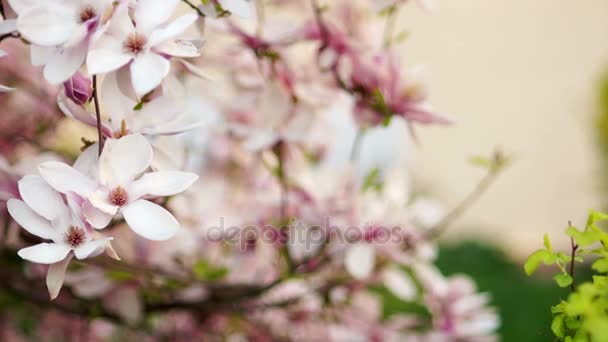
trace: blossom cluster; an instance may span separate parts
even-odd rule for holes
[[[7,66],[20,78],[0,78],[1,104],[23,92],[44,88],[35,96],[54,99],[46,121],[41,119],[34,103],[22,101],[41,128],[15,139],[3,140],[0,180],[0,195],[10,219],[4,243],[19,248],[17,255],[30,262],[26,280],[35,286],[43,271],[52,302],[63,316],[49,312],[45,318],[52,322],[89,319],[86,304],[97,308],[87,333],[91,340],[126,333],[209,338],[277,340],[363,340],[478,341],[493,340],[499,321],[488,300],[466,276],[443,277],[433,264],[437,249],[431,233],[441,223],[442,210],[434,200],[413,194],[402,165],[364,167],[359,141],[370,131],[401,127],[400,135],[410,135],[417,125],[451,123],[428,105],[424,89],[412,75],[404,73],[395,47],[400,37],[388,23],[381,34],[382,23],[394,21],[398,11],[410,1],[338,1],[325,4],[300,0],[69,0],[10,0],[1,3],[0,35],[2,44],[21,39],[0,53],[6,59],[29,53],[29,62],[16,58]],[[422,309],[385,316],[381,308],[388,299]],[[357,132],[355,142],[343,140],[336,112],[347,113],[348,126]],[[242,236],[237,243],[230,243],[231,233],[212,230],[220,219]],[[263,227],[273,238],[245,234],[251,226]],[[340,161],[340,146],[350,147],[350,160]],[[133,327],[146,320],[150,329],[143,332]],[[25,111],[17,105],[6,106],[8,113]],[[418,2],[422,9],[435,7],[428,1]],[[165,318],[150,323],[153,312]],[[81,144],[74,149],[74,134]],[[24,290],[15,284],[13,293]]]

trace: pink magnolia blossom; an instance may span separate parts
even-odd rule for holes
[[[22,36],[32,43],[31,48],[32,65],[44,65],[44,76],[50,83],[59,84],[69,79],[83,64],[86,58],[89,47],[94,35],[102,28],[103,24],[108,18],[113,8],[113,0],[73,0],[69,1],[53,0],[36,2],[30,1],[11,0],[10,4],[18,15],[17,27]]]
[[[140,0],[135,4],[133,18],[129,17],[129,6],[119,6],[105,34],[100,37],[88,53],[87,62],[88,71],[92,74],[108,73],[127,65],[134,90],[139,95],[143,95],[156,88],[169,73],[170,69],[170,63],[167,57],[195,57],[199,55],[198,48],[193,42],[177,38],[197,20],[197,15],[192,13],[181,16],[168,24],[167,22],[178,4],[180,0]]]
[[[22,200],[10,199],[7,204],[9,212],[14,219],[26,230],[30,233],[45,240],[51,240],[51,243],[44,242],[37,245],[19,250],[19,256],[32,262],[51,265],[47,274],[47,284],[52,300],[57,296],[62,285],[66,268],[70,260],[74,256],[78,259],[84,259],[98,255],[108,248],[112,238],[104,237],[96,237],[90,227],[83,221],[77,205],[71,197],[67,196],[68,206],[64,202],[62,196],[47,184],[40,176],[29,175],[19,180],[19,190]]]
[[[145,197],[171,196],[182,192],[197,180],[198,176],[191,173],[172,171],[145,172],[150,165],[153,155],[151,147],[145,138],[138,134],[131,134],[117,140],[111,139],[107,140],[98,164],[91,156],[92,149],[80,160],[81,164],[74,167],[80,168],[82,164],[89,164],[88,169],[94,177],[87,176],[75,168],[62,163],[54,162],[44,163],[39,166],[40,175],[54,188],[64,194],[75,193],[87,200],[83,205],[83,215],[94,228],[104,228],[117,213],[121,213],[132,230],[143,237],[152,240],[166,240],[174,236],[179,228],[179,224],[173,215],[161,206],[145,199]]]

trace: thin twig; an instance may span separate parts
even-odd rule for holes
[[[182,0],[182,2],[183,2],[198,13],[198,15],[204,18],[205,16],[205,15],[198,7],[187,0]]]
[[[488,189],[492,183],[496,180],[497,176],[501,173],[508,162],[498,150],[493,157],[493,165],[490,165],[487,173],[469,194],[455,207],[436,225],[425,232],[424,237],[431,240],[437,239],[441,235],[442,235],[449,226],[472,206]]]
[[[575,274],[575,258],[576,252],[578,249],[578,245],[575,243],[573,238],[571,237],[571,250],[570,271],[570,275],[572,279],[571,287],[571,291],[574,292],[576,287],[574,278]],[[570,222],[568,226],[571,226]]]
[[[104,140],[101,124],[101,117],[98,97],[97,86],[97,76],[93,74],[93,90],[92,95],[94,103],[96,115],[97,126],[99,146],[98,155],[101,156],[103,150]]]

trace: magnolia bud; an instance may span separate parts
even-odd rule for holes
[[[88,78],[82,75],[79,71],[68,80],[64,83],[65,95],[76,103],[82,105],[89,101],[92,95],[92,81]]]

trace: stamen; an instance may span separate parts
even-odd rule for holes
[[[80,10],[78,15],[78,19],[80,23],[83,23],[87,21],[96,17],[97,15],[95,8],[92,6],[87,4],[82,6]]]
[[[71,226],[65,234],[64,239],[65,243],[69,245],[70,247],[75,248],[79,246],[84,243],[86,239],[86,235],[85,231],[81,228]]]
[[[127,37],[123,44],[125,50],[130,53],[137,54],[141,53],[144,49],[147,42],[147,38],[141,34],[135,33],[130,33]]]
[[[108,194],[108,201],[112,204],[116,206],[121,206],[125,205],[128,201],[128,195],[125,189],[119,186],[114,189]]]

